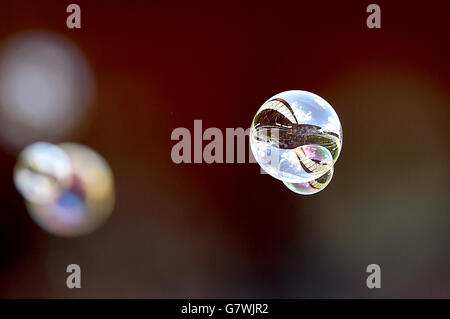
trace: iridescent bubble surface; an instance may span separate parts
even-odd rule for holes
[[[60,196],[64,188],[68,187],[72,181],[72,168],[71,161],[68,155],[59,147],[50,143],[42,142],[38,142],[30,145],[21,152],[16,163],[14,174],[14,183],[21,194],[25,199],[33,202],[44,203],[54,201]]]
[[[332,178],[333,174],[333,169],[331,169],[318,178],[307,182],[301,183],[291,183],[283,181],[284,185],[285,185],[291,190],[296,193],[304,195],[309,195],[314,194],[324,189],[328,185]]]
[[[260,107],[253,120],[250,130],[250,144],[254,157],[263,169],[272,176],[289,184],[301,185],[323,178],[329,177],[324,187],[318,188],[314,193],[323,189],[329,182],[333,174],[333,167],[340,154],[342,146],[342,128],[338,115],[329,103],[321,97],[310,92],[298,90],[293,90],[280,93],[270,98]],[[309,186],[299,186],[299,189],[309,189]],[[312,190],[303,192],[307,194],[313,193]]]
[[[115,200],[113,175],[108,164],[101,156],[91,149],[80,144],[66,143],[57,145],[39,142],[29,146],[22,152],[15,169],[15,184],[25,199],[27,209],[31,217],[41,228],[55,235],[69,237],[84,235],[94,230],[106,221],[113,209]],[[68,182],[56,182],[61,178],[54,172],[59,172],[56,168],[66,166],[65,160],[69,160]],[[26,172],[30,170],[31,163],[40,161],[44,163],[36,166],[32,174]],[[42,182],[46,177],[51,182]],[[53,161],[48,161],[49,157]],[[52,191],[47,190],[49,187]],[[30,188],[33,192],[28,191]]]
[[[282,171],[285,177],[288,173],[296,182],[304,181],[308,181],[315,177],[319,177],[328,171],[333,167],[333,159],[331,154],[327,148],[317,145],[304,145],[296,148],[292,151],[282,153],[278,171]],[[287,181],[292,179],[285,178],[283,180]]]

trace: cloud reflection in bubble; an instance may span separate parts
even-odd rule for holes
[[[105,222],[113,210],[115,199],[113,174],[107,162],[98,154],[88,147],[79,144],[67,143],[56,145],[48,143],[39,142],[29,146],[21,153],[15,169],[15,180],[16,186],[25,197],[26,206],[33,220],[46,231],[59,236],[70,237],[84,235],[96,229]],[[64,165],[67,157],[70,162],[70,183],[55,183],[59,178],[57,168]],[[29,162],[34,162],[33,174],[23,173],[30,170]],[[49,184],[53,186],[53,193],[39,188],[47,189]],[[51,157],[56,153],[66,154],[65,156]],[[33,189],[31,197],[24,190]],[[49,193],[58,195],[51,197],[46,195]]]

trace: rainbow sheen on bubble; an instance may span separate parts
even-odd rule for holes
[[[293,176],[297,182],[304,181],[308,181],[315,177],[319,177],[328,171],[333,167],[333,159],[331,153],[324,147],[316,145],[304,145],[296,148],[290,152],[284,152],[280,161],[279,168],[280,171],[287,172]]]
[[[333,169],[331,169],[318,178],[307,182],[299,183],[291,183],[283,181],[284,185],[294,192],[303,195],[311,195],[319,192],[327,186],[331,180],[333,175]]]
[[[20,154],[17,161],[14,174],[14,182],[16,187],[23,197],[27,200],[40,203],[50,202],[56,200],[61,194],[63,189],[69,186],[72,182],[72,166],[69,156],[59,147],[50,143],[42,142],[37,142],[26,147]]]
[[[113,210],[115,201],[114,186],[114,181],[111,169],[105,160],[93,150],[80,144],[66,143],[55,145],[49,143],[37,142],[24,149],[20,155],[14,173],[16,187],[24,197],[27,209],[33,220],[42,228],[48,232],[58,236],[71,237],[84,235],[93,231],[105,222]],[[70,177],[66,180],[61,177],[61,167],[65,168],[63,177]]]
[[[299,194],[312,194],[322,190],[327,186],[333,176],[334,165],[340,154],[342,147],[342,129],[338,115],[329,103],[321,97],[311,92],[296,90],[279,93],[267,100],[260,108],[253,119],[250,131],[250,143],[253,154],[260,166],[270,175],[284,182],[288,188]]]

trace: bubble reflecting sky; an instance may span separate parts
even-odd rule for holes
[[[333,107],[321,97],[310,92],[298,90],[293,90],[280,93],[272,97],[261,106],[253,119],[250,131],[250,145],[255,158],[260,165],[267,173],[280,180],[290,189],[299,194],[312,194],[324,189],[330,181],[333,175],[333,166],[341,152],[343,136],[340,121]]]
[[[37,142],[24,149],[20,155],[14,173],[16,187],[24,197],[28,211],[35,222],[45,230],[55,235],[72,237],[84,235],[94,230],[104,223],[113,210],[115,198],[114,191],[114,182],[112,172],[106,161],[99,155],[91,149],[80,144],[68,143],[57,145],[41,142]]]

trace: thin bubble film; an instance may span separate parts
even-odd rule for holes
[[[15,175],[22,175],[22,178],[15,178],[16,186],[24,196],[27,209],[33,220],[46,231],[55,235],[69,237],[84,235],[94,230],[106,221],[113,209],[115,200],[113,175],[109,166],[105,160],[93,150],[80,144],[66,143],[56,145],[39,142],[28,146],[21,154],[15,170]],[[58,171],[54,168],[63,165],[59,161],[69,160],[70,168],[69,172],[70,178],[70,183],[57,183],[58,177],[54,172]],[[21,163],[30,163],[34,158],[44,159],[44,165],[36,165],[32,174],[25,175],[21,172],[30,169]],[[32,197],[20,189],[33,189]],[[39,189],[48,187],[52,185],[53,192]],[[51,156],[59,153],[66,155],[58,157]],[[41,182],[40,179],[46,179],[51,182]],[[46,194],[51,193],[56,196],[50,197]],[[47,160],[52,157],[52,161]]]
[[[263,169],[272,176],[284,182],[294,184],[301,184],[314,181],[328,172],[332,172],[334,165],[340,154],[342,146],[342,129],[339,118],[330,104],[318,95],[306,91],[294,90],[280,93],[272,97],[263,104],[254,117],[250,131],[250,144],[254,157]]]
[[[22,151],[17,160],[14,172],[14,182],[17,189],[26,200],[39,203],[44,203],[56,200],[61,194],[63,189],[69,186],[72,182],[72,167],[70,158],[61,148],[53,144],[44,142],[38,142],[28,146]]]
[[[331,169],[318,178],[313,180],[302,183],[291,183],[283,181],[284,185],[294,192],[300,194],[305,195],[309,195],[314,194],[324,189],[328,185],[332,178],[334,170]]]

